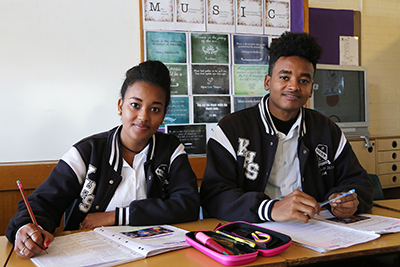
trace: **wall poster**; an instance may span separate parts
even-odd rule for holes
[[[207,140],[206,135],[206,124],[191,124],[189,125],[167,125],[167,133],[173,134],[177,136],[183,144],[187,153],[190,154],[206,154],[206,144]]]
[[[143,14],[144,60],[158,60],[164,62],[170,71],[171,81],[171,103],[165,118],[165,127],[160,127],[163,131],[177,135],[185,146],[186,151],[190,154],[204,154],[207,141],[211,136],[220,119],[229,114],[258,104],[264,95],[268,93],[264,88],[264,79],[269,67],[267,48],[272,38],[291,28],[291,15],[295,16],[297,21],[298,12],[303,12],[302,5],[290,5],[291,0],[164,0],[157,1],[150,0],[143,0]]]

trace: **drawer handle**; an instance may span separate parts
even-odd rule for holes
[[[397,170],[397,165],[395,164],[392,165],[392,170],[395,171]]]
[[[392,159],[396,159],[397,157],[397,153],[395,151],[392,155]]]
[[[397,176],[393,176],[392,179],[392,180],[395,184],[397,181]]]
[[[392,147],[395,148],[397,147],[397,142],[395,141],[392,142]]]

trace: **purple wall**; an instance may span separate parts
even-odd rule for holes
[[[323,50],[322,56],[318,63],[325,64],[335,64],[339,65],[340,61],[339,56],[339,36],[354,36],[354,16],[352,10],[339,10],[327,9],[309,8],[309,30],[310,34],[317,38],[319,44]]]
[[[291,13],[291,32],[303,32],[304,30],[304,22],[303,5],[303,1],[301,0],[292,0],[290,1]]]

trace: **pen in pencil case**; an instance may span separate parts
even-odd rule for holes
[[[335,198],[331,199],[319,204],[320,208],[321,207],[327,204],[335,201],[339,199],[354,193],[355,191],[355,189],[351,189],[350,191],[346,192],[339,196]]]
[[[253,248],[257,247],[256,246],[256,243],[253,242],[248,240],[237,237],[222,231],[216,230],[215,232],[224,236],[232,239],[237,242],[244,244],[246,244]]]
[[[27,199],[21,182],[19,181],[21,180],[17,180],[17,182],[16,182],[21,194],[24,201],[26,207],[30,216],[32,221],[36,227],[40,235],[44,238],[44,236],[41,232],[41,228],[38,226],[37,222],[30,205]],[[44,246],[41,248],[46,251],[47,254],[47,248],[48,247]]]

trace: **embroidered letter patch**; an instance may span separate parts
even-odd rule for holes
[[[254,162],[255,156],[256,156],[256,152],[252,151],[248,151],[247,148],[250,143],[251,142],[247,139],[243,138],[239,138],[238,141],[239,145],[237,153],[237,156],[241,156],[245,157],[244,164],[244,169],[246,170],[245,175],[247,179],[254,180],[257,178],[259,169],[259,164]]]
[[[96,185],[96,182],[90,179],[89,180],[89,175],[96,172],[97,168],[91,165],[89,165],[88,171],[86,175],[85,183],[84,184],[81,191],[80,196],[82,199],[82,203],[79,204],[79,210],[86,213],[89,211],[94,200],[95,196],[93,193],[95,189]]]

